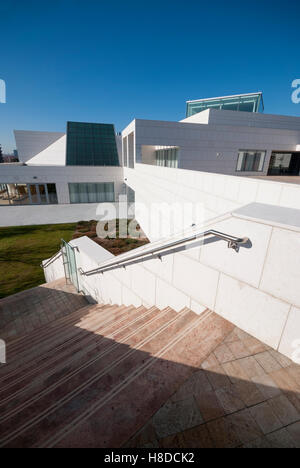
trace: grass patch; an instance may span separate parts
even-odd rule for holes
[[[25,226],[0,228],[0,298],[37,286],[45,282],[43,270],[40,267],[41,262],[56,253],[59,250],[62,237],[67,242],[71,239],[76,227],[76,222],[71,224],[44,225],[34,226]]]

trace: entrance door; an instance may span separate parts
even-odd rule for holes
[[[62,241],[62,249],[64,269],[65,271],[66,280],[71,282],[75,287],[78,292],[79,292],[79,287],[77,267],[76,260],[75,249],[68,243],[63,240]]]
[[[300,172],[300,152],[272,152],[268,173],[268,175],[275,175],[290,176],[288,175],[298,176]]]

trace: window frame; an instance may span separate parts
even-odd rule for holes
[[[266,160],[267,150],[255,149],[240,149],[239,151],[238,149],[238,154],[235,171],[239,173],[244,173],[248,172],[255,173],[259,172],[260,173],[264,171],[265,162]],[[243,169],[244,159],[247,153],[255,153],[254,157],[257,153],[260,153],[262,159],[260,159],[259,168],[261,165],[261,170],[253,170],[255,169],[247,170]],[[241,153],[243,153],[243,159],[241,167],[241,169],[238,169]]]

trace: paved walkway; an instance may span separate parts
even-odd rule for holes
[[[236,328],[212,354],[202,364],[200,369],[178,389],[159,411],[152,417],[139,433],[126,444],[127,447],[199,448],[220,448],[229,447],[258,448],[280,447],[287,448],[300,448],[300,367],[278,353]]]
[[[36,329],[85,306],[88,304],[84,296],[77,293],[73,285],[67,285],[64,278],[18,293],[0,300],[0,338],[4,339],[7,341],[18,338]]]

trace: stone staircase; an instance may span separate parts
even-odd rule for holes
[[[7,334],[7,365],[0,365],[0,447],[149,447],[174,448],[219,447],[300,447],[300,366],[291,361],[210,311],[197,315],[186,308],[177,313],[169,307],[165,309],[87,303],[86,299],[62,279],[0,301],[1,339]]]
[[[0,333],[0,337],[4,338],[2,331],[9,336],[10,341],[7,347],[7,365],[0,365],[0,447],[120,447],[130,440],[194,372],[198,370],[200,365],[235,327],[208,310],[199,316],[186,308],[177,313],[170,308],[163,309],[114,305],[88,304],[83,296],[77,294],[59,281],[0,301],[0,315],[4,313],[6,322]],[[39,317],[22,331],[19,338],[12,340],[12,336],[18,336],[17,323],[32,321],[32,313]],[[22,303],[23,307],[12,320],[8,320],[8,309]],[[35,309],[30,309],[32,301]]]

